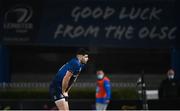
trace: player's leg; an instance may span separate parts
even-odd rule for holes
[[[58,109],[61,110],[67,110],[65,111],[69,110],[68,102],[64,99],[66,98],[61,99],[56,101],[55,102],[55,103]]]
[[[96,110],[101,111],[105,111],[107,108],[108,104],[106,104],[96,103]]]
[[[102,104],[101,108],[102,108],[103,111],[106,111],[108,104]]]
[[[101,104],[100,103],[96,103],[96,110],[99,111],[101,110]]]
[[[65,100],[66,106],[68,110],[69,110],[68,97],[67,95],[65,98]]]
[[[52,99],[55,103],[58,109],[61,110],[69,110],[68,101],[67,102],[67,97],[64,97],[64,96],[61,91],[61,88],[57,87],[57,86],[52,84],[51,86],[50,84],[50,94]]]

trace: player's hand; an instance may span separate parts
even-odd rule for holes
[[[106,99],[105,103],[109,103],[111,101],[107,100]]]
[[[68,92],[64,92],[63,95],[66,97],[68,97]]]
[[[108,104],[110,102],[109,98],[104,98],[104,103]]]

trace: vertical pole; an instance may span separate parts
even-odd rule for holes
[[[175,71],[176,75],[175,73],[175,78],[180,80],[180,28],[179,30],[180,26],[180,14],[179,16],[178,11],[180,8],[180,0],[175,0],[175,11],[174,9],[175,13],[175,22],[177,25],[176,37],[175,41],[174,46],[171,51],[171,66]]]
[[[148,110],[148,105],[146,91],[146,84],[144,80],[144,72],[142,72],[141,81],[142,79],[142,106],[143,110]]]
[[[175,71],[175,78],[180,80],[180,48],[173,48],[171,52],[172,52],[171,55],[171,65],[172,67]]]
[[[10,82],[10,78],[9,63],[9,57],[8,48],[7,47],[0,44],[0,83],[9,82]]]

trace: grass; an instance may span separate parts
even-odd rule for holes
[[[30,98],[30,99],[34,98],[41,99],[45,99],[49,98],[49,93],[48,89],[44,88],[28,88],[14,89],[10,88],[12,89],[1,89],[0,92],[0,98],[9,99],[21,99],[26,98],[26,99]],[[122,99],[120,100],[129,99],[137,99],[138,97],[137,91],[135,89],[131,88],[116,88],[112,89],[112,98],[115,99]],[[91,98],[89,99],[95,98],[95,89],[91,88],[72,88],[70,91],[69,96],[70,94],[70,98],[79,98],[77,99],[86,98],[86,99]]]

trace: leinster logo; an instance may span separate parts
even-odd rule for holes
[[[4,25],[3,23],[4,30],[10,30],[12,31],[13,29],[13,33],[15,31],[17,33],[27,33],[28,31],[33,29],[32,19],[33,13],[32,7],[31,7],[27,5],[16,5],[12,7],[11,7],[4,12]]]
[[[23,23],[27,23],[32,17],[33,12],[32,11],[31,7],[27,6],[16,6],[14,7],[13,7],[6,12],[5,15],[5,21],[10,22]]]

